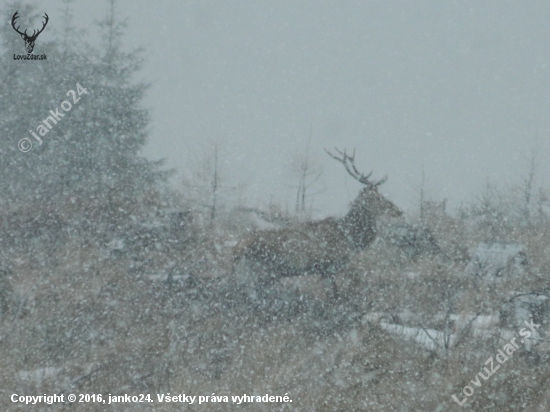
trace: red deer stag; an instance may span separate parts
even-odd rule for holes
[[[234,266],[245,264],[248,269],[255,269],[253,276],[259,279],[265,276],[270,279],[308,274],[318,274],[325,277],[332,277],[334,293],[336,294],[336,287],[333,277],[342,270],[356,253],[366,248],[376,238],[376,220],[378,216],[387,215],[394,217],[402,216],[402,212],[391,202],[378,192],[378,187],[385,182],[387,177],[375,182],[369,180],[372,172],[367,175],[361,174],[355,166],[355,151],[351,155],[336,149],[340,156],[334,155],[325,149],[330,156],[343,164],[347,172],[355,179],[365,186],[353,202],[349,211],[343,218],[329,218],[319,221],[306,222],[279,229],[259,231],[248,236],[235,246],[233,252]]]

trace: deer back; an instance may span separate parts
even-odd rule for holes
[[[235,261],[243,257],[249,260],[260,263],[267,269],[273,271],[282,276],[293,276],[310,273],[327,274],[340,267],[348,261],[352,252],[352,243],[350,238],[345,234],[339,221],[333,218],[329,218],[318,222],[308,222],[281,229],[260,231],[247,237],[235,247],[233,255]]]

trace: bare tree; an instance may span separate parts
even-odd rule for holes
[[[216,141],[214,145],[213,177],[212,178],[212,201],[210,217],[211,226],[213,225],[216,217],[217,200],[218,194],[219,183],[218,164],[218,144]]]
[[[183,192],[182,197],[189,207],[204,216],[207,221],[210,228],[214,227],[217,220],[226,203],[230,200],[231,196],[240,191],[242,186],[229,184],[221,161],[224,155],[223,145],[218,141],[212,141],[201,156],[196,157],[194,161],[190,161],[190,164],[183,174],[182,181]]]
[[[425,201],[424,191],[425,181],[425,177],[424,166],[422,166],[421,182],[420,189],[420,220],[422,225],[424,225],[424,221],[425,215],[424,211]]]
[[[531,226],[531,211],[532,203],[534,195],[534,183],[536,172],[536,161],[537,155],[534,149],[528,160],[527,172],[523,179],[522,189],[523,205],[523,218],[527,225]]]
[[[307,142],[306,149],[303,155],[294,158],[292,164],[293,173],[298,176],[298,181],[296,197],[295,213],[305,215],[306,213],[306,200],[308,197],[319,193],[308,193],[309,189],[319,180],[323,172],[323,167],[310,155],[310,148],[312,136],[312,129],[311,127]]]

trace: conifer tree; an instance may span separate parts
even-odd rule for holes
[[[79,230],[92,230],[95,234],[120,231],[142,212],[144,199],[159,188],[169,174],[160,170],[163,161],[152,162],[142,156],[141,151],[146,141],[149,112],[140,106],[149,85],[133,81],[133,75],[140,69],[143,62],[141,49],[125,53],[122,45],[125,23],[116,18],[116,0],[110,0],[105,18],[99,24],[103,44],[97,48],[72,35],[78,31],[69,21],[64,23],[57,16],[70,14],[70,5],[67,1],[64,13],[49,12],[49,29],[56,25],[57,39],[50,43],[37,39],[34,53],[47,54],[47,60],[29,61],[14,60],[12,54],[24,54],[23,40],[8,24],[0,28],[2,55],[0,62],[0,74],[3,78],[0,84],[0,168],[3,178],[0,184],[0,202],[6,206],[3,210],[29,211],[37,225],[53,215],[65,226],[73,226]],[[13,13],[19,9],[21,27],[32,27],[38,23],[44,12],[17,1],[6,6],[3,12],[6,20],[11,20]],[[24,138],[32,142],[33,148],[25,154],[18,149],[18,141]],[[31,135],[31,131],[42,140],[41,144]],[[49,129],[43,126],[48,118]]]

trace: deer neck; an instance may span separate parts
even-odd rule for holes
[[[368,204],[361,204],[355,201],[350,210],[345,217],[341,220],[340,224],[343,231],[350,239],[354,247],[358,249],[364,249],[376,238],[376,217],[374,211],[370,208]]]

